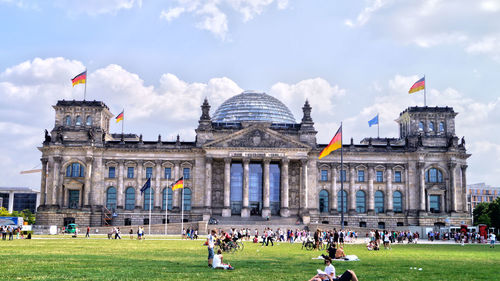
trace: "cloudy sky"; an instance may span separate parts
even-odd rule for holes
[[[357,143],[365,136],[377,136],[376,127],[367,127],[367,121],[380,112],[380,136],[396,137],[398,133],[394,119],[408,106],[423,105],[423,92],[407,95],[409,87],[425,74],[427,83],[427,102],[429,106],[452,106],[459,114],[456,120],[456,135],[466,138],[468,152],[473,155],[469,160],[468,183],[484,182],[500,187],[500,167],[496,165],[500,156],[500,91],[497,83],[500,76],[500,0],[365,0],[361,1],[305,0],[175,0],[163,1],[111,0],[107,1],[89,0],[65,1],[0,0],[0,186],[29,186],[40,188],[40,175],[19,175],[20,171],[39,167],[41,153],[35,148],[41,145],[44,129],[52,129],[54,125],[53,105],[60,99],[83,99],[83,84],[73,88],[69,79],[88,68],[87,100],[103,100],[115,115],[125,108],[125,128],[127,132],[142,133],[146,139],[155,140],[160,133],[163,139],[172,139],[178,134],[186,141],[193,141],[202,101],[207,96],[213,111],[224,100],[244,90],[262,90],[282,100],[292,111],[298,122],[302,117],[301,108],[306,98],[311,102],[319,143],[327,143],[343,120],[346,143],[351,136]],[[121,125],[112,123],[111,130],[120,133]]]

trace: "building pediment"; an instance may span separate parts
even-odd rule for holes
[[[206,143],[203,147],[206,148],[274,148],[272,149],[281,148],[306,149],[311,149],[311,147],[288,136],[279,133],[263,126],[259,124],[256,124],[239,131],[220,138]]]

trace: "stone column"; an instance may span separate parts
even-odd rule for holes
[[[136,195],[135,198],[135,209],[143,209],[143,204],[140,204],[144,202],[143,194],[141,194],[140,190],[144,184],[146,182],[143,182],[143,172],[142,174],[143,167],[143,162],[144,161],[140,160],[136,162],[138,162],[137,169],[136,174],[137,172],[136,178],[137,176],[137,186],[135,190]]]
[[[230,175],[231,169],[231,158],[225,158],[224,161],[225,164],[224,169],[224,208],[222,211],[222,216],[225,217],[230,217],[231,215],[231,211],[230,198],[231,200],[230,193],[230,181],[231,173]]]
[[[92,170],[91,183],[92,186],[90,195],[91,201],[90,206],[97,206],[102,207],[105,203],[106,197],[102,195],[106,194],[105,193],[103,187],[104,179],[103,166],[102,157],[94,157],[94,162],[92,166]]]
[[[420,180],[419,181],[420,184],[419,193],[420,198],[419,203],[420,201],[419,207],[419,211],[421,212],[425,212],[426,210],[426,205],[425,186],[425,163],[421,162],[420,162],[418,163],[417,164],[417,168],[419,172],[419,176]]]
[[[14,193],[15,195],[14,191],[10,191],[9,194],[8,211],[8,212],[12,213],[13,212],[14,202]]]
[[[456,171],[457,163],[451,163],[448,164],[450,175],[450,196],[451,202],[450,200],[451,212],[453,212],[453,213],[457,212],[457,197],[456,178]]]
[[[280,215],[283,217],[289,217],[289,159],[287,158],[283,158],[282,160],[281,173],[281,202]]]
[[[386,195],[385,197],[386,213],[391,213],[392,215],[393,207],[393,202],[392,197],[393,193],[392,188],[392,183],[393,179],[392,177],[393,171],[392,166],[388,166],[386,172]]]
[[[60,191],[59,183],[60,167],[60,163],[62,159],[61,157],[53,157],[53,181],[52,186],[53,184],[52,193],[52,198],[51,203],[54,207],[61,203],[59,203],[57,198],[59,193],[62,193],[62,188]],[[59,208],[63,207],[60,204]]]
[[[462,189],[461,187],[462,193],[462,212],[466,213],[468,212],[467,203],[466,183],[466,171],[468,166],[467,165],[463,165],[461,166],[462,178]]]
[[[47,183],[47,169],[48,159],[46,158],[41,158],[42,166],[41,185],[40,200],[40,204],[41,206],[45,206],[46,205],[46,201]]]
[[[264,159],[263,187],[263,202],[262,217],[265,218],[271,215],[270,206],[270,159]]]
[[[172,211],[175,212],[180,212],[180,205],[181,195],[180,190],[182,189],[177,189],[173,191],[172,198]],[[180,162],[178,161],[174,161],[174,172],[173,179],[172,183],[173,183],[180,178]]]
[[[367,205],[367,213],[373,215],[374,213],[374,186],[373,181],[374,183],[375,174],[374,167],[371,165],[369,165],[368,172],[369,176],[368,183]]]
[[[307,182],[308,176],[308,159],[301,159],[301,171],[300,192],[300,212],[303,213],[307,213],[308,203],[307,205],[308,185],[308,180]]]
[[[161,186],[161,161],[156,159],[155,164],[155,171],[154,176],[155,180],[154,189],[154,210],[159,211],[161,210],[161,205],[162,201],[161,194],[162,187]]]
[[[355,184],[355,179],[354,175],[355,171],[354,166],[352,163],[349,168],[349,171],[346,170],[346,179],[347,177],[349,178],[348,195],[349,200],[348,201],[348,212],[351,214],[355,213],[356,207],[356,203]],[[347,175],[347,171],[348,173],[349,175]]]
[[[249,167],[250,159],[244,157],[243,162],[243,207],[241,212],[241,216],[244,217],[248,217],[250,216],[249,203]]]
[[[83,194],[83,202],[80,203],[82,207],[86,208],[90,208],[91,197],[90,196],[91,193],[93,188],[91,183],[92,171],[93,158],[91,157],[86,157],[85,179]]]
[[[119,160],[118,163],[119,163],[118,170],[118,179],[117,198],[117,209],[123,209],[125,205],[124,198],[124,160]]]
[[[338,204],[337,195],[338,191],[337,186],[337,169],[334,164],[332,164],[331,173],[331,187],[330,206],[330,212],[336,214],[338,209]]]
[[[206,212],[210,213],[211,215],[212,199],[212,158],[208,157],[205,160],[205,204]]]

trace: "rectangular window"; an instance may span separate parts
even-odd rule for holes
[[[345,182],[346,182],[346,170],[341,170],[340,172],[339,179],[340,181]]]
[[[164,171],[164,178],[167,179],[171,179],[171,168],[165,168]]]
[[[127,172],[127,178],[134,178],[134,167],[128,167]]]
[[[433,213],[439,213],[440,211],[440,200],[441,202],[440,197],[442,196],[438,195],[430,195],[429,200],[430,207],[430,211]]]
[[[383,171],[376,171],[376,182],[383,182]]]
[[[364,170],[358,170],[358,182],[364,182],[365,180],[365,175]]]
[[[190,179],[190,168],[184,168],[183,171],[183,177],[185,180]]]
[[[399,183],[403,182],[402,181],[401,176],[401,171],[395,171],[394,174],[394,182]]]
[[[152,178],[153,172],[153,168],[151,167],[146,167],[146,178]]]
[[[68,199],[69,206],[67,206],[71,209],[75,209],[79,208],[79,203],[80,191],[78,190],[69,190],[69,201]]]
[[[328,179],[328,171],[326,170],[321,170],[321,181],[327,181]]]
[[[108,176],[108,178],[115,178],[115,167],[109,167]]]

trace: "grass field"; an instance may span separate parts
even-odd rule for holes
[[[44,239],[0,241],[0,280],[253,280],[307,280],[319,269],[324,269],[322,261],[310,259],[320,253],[301,250],[301,245],[282,243],[273,247],[262,247],[258,244],[245,243],[244,252],[224,255],[224,260],[235,267],[235,271],[212,270],[207,267],[207,249],[202,245],[203,241],[155,240],[138,241],[126,238],[121,240],[68,238],[64,239]],[[500,247],[491,250],[485,245],[393,245],[393,249],[374,252],[367,251],[363,245],[346,245],[346,253],[357,255],[361,261],[355,262],[333,262],[338,275],[347,269],[353,269],[361,280],[500,280]],[[409,267],[423,268],[420,272]]]

